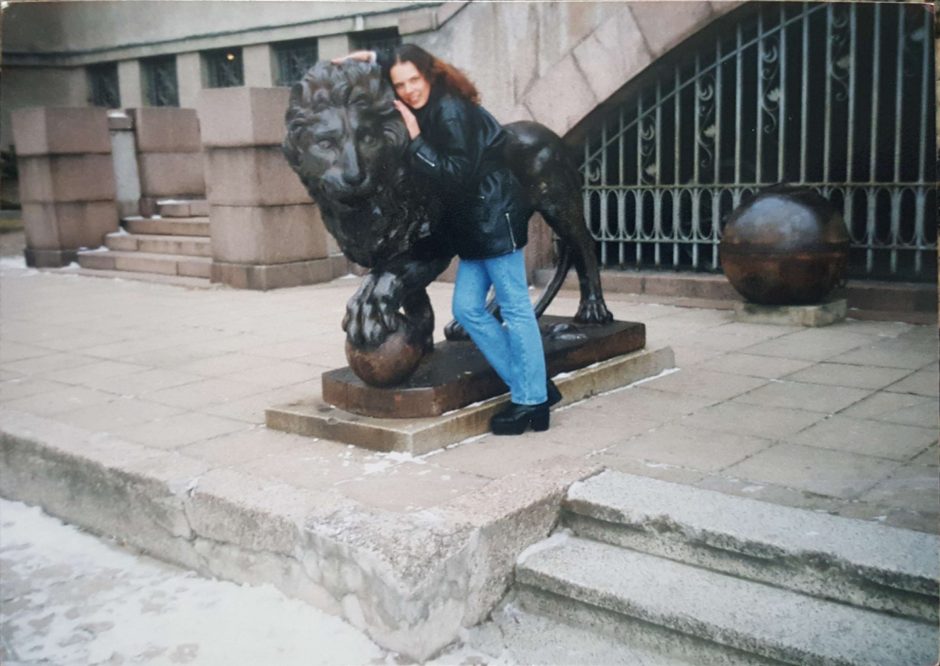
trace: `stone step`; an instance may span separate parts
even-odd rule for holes
[[[82,268],[125,271],[205,278],[209,278],[212,258],[176,255],[121,251],[89,251],[79,252],[78,261]]]
[[[135,234],[154,235],[187,236],[202,236],[209,237],[209,217],[170,218],[154,218],[130,217],[123,220],[124,225],[128,232]]]
[[[678,650],[688,652],[690,644],[709,643],[718,654],[704,655],[699,663],[784,663],[805,666],[873,666],[933,664],[937,655],[937,629],[932,624],[866,610],[735,577],[608,544],[571,537],[530,551],[516,566],[517,600],[526,610],[562,618],[574,623],[587,623],[605,632],[624,633],[624,625],[636,626],[638,634],[648,627],[661,636],[661,647],[667,656]]]
[[[148,253],[211,257],[211,244],[208,238],[193,236],[160,236],[115,232],[107,235],[105,241],[108,248],[112,250],[123,251],[138,251]]]
[[[158,212],[162,217],[181,218],[203,216],[208,216],[209,212],[209,206],[207,200],[203,199],[161,199],[156,202]]]
[[[683,485],[608,470],[570,488],[565,501],[563,521],[577,535],[825,598],[876,610],[937,622],[940,540],[937,536],[737,497]]]

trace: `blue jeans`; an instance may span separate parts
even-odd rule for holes
[[[544,354],[539,327],[529,298],[523,249],[508,254],[481,260],[461,259],[458,267],[453,299],[453,314],[499,376],[510,389],[512,402],[523,405],[535,405],[546,401],[546,372]],[[496,302],[499,306],[503,324],[486,310],[486,299],[491,284],[494,288]]]

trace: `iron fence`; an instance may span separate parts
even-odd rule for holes
[[[604,117],[583,145],[584,212],[604,266],[719,271],[720,222],[751,193],[772,183],[787,182],[814,187],[841,210],[852,240],[849,273],[856,277],[925,280],[936,279],[936,166],[933,71],[933,14],[921,4],[848,4],[758,3],[718,20],[703,46],[678,49],[654,77],[625,92],[625,102]]]

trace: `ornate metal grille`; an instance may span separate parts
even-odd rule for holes
[[[89,66],[87,72],[90,92],[89,99],[90,105],[108,108],[120,108],[120,96],[118,78],[117,64],[112,62]]]
[[[179,106],[179,97],[175,56],[158,57],[141,60],[144,77],[145,91],[147,103],[152,106]]]
[[[215,50],[203,53],[207,86],[211,88],[242,86],[244,82],[242,52],[240,48]]]
[[[933,281],[936,275],[936,163],[933,88],[933,19],[928,7],[918,4],[828,4],[758,3],[719,20],[710,43],[696,50],[680,49],[657,70],[656,79],[622,91],[626,101],[603,119],[584,143],[584,211],[604,266],[718,271],[721,221],[749,194],[764,186],[783,181],[814,187],[841,209],[852,240],[850,276]]]
[[[308,69],[314,65],[318,59],[318,44],[316,39],[308,39],[279,43],[274,45],[278,68],[278,75],[276,85],[281,86],[289,86],[301,79]]]

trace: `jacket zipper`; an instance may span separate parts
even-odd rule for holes
[[[515,237],[512,228],[511,223],[510,216],[509,212],[504,213],[506,219],[511,241],[512,247],[514,251],[519,248],[517,246]]]
[[[437,165],[419,152],[416,152],[417,157],[418,157],[428,165],[434,169]]]

